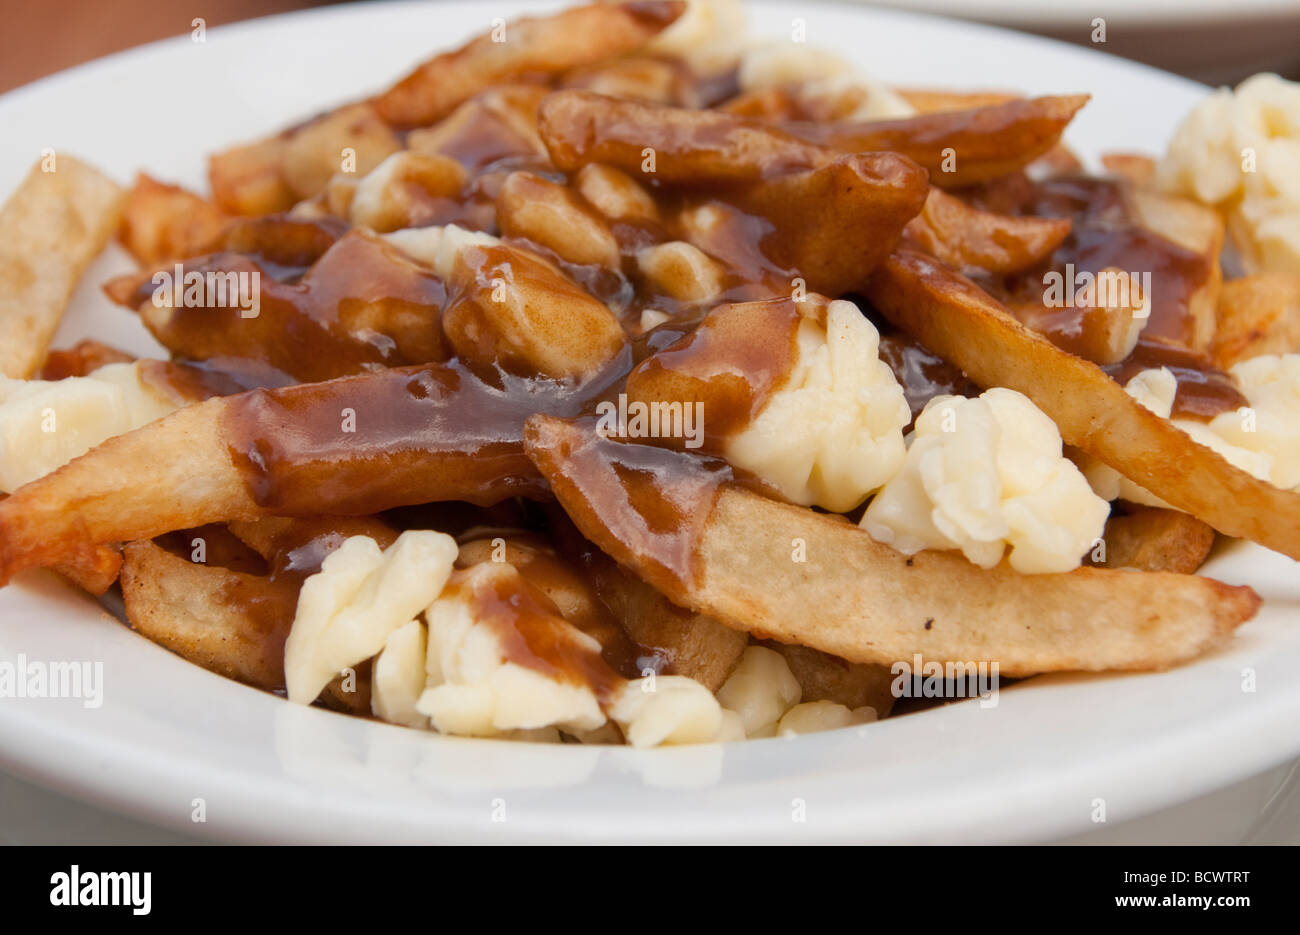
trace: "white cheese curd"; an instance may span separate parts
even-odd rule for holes
[[[447,282],[454,281],[455,265],[461,251],[468,246],[497,247],[503,243],[499,238],[480,232],[467,230],[456,225],[444,225],[419,228],[405,228],[379,236],[409,257],[432,268],[439,278]]]
[[[789,85],[801,85],[800,94],[810,100],[825,99],[833,101],[850,94],[860,100],[851,112],[836,114],[837,119],[850,120],[887,119],[914,115],[916,110],[890,87],[856,71],[848,62],[828,50],[800,42],[780,40],[753,45],[742,58],[738,74],[738,83],[742,92],[752,92]]]
[[[1300,354],[1258,356],[1236,364],[1230,371],[1250,404],[1250,411],[1222,412],[1208,424],[1212,432],[1238,448],[1252,451],[1270,460],[1269,481],[1283,489],[1300,488]]]
[[[1193,419],[1172,419],[1172,423],[1197,442],[1217,452],[1230,463],[1253,476],[1283,486],[1292,487],[1300,482],[1300,458],[1295,446],[1300,438],[1300,414],[1288,400],[1289,393],[1300,393],[1300,355],[1285,355],[1295,359],[1295,364],[1285,365],[1284,359],[1271,355],[1242,362],[1231,371],[1251,406],[1249,412],[1224,412],[1208,423]],[[1116,470],[1094,459],[1083,470],[1094,490],[1104,499],[1121,499],[1148,506],[1177,509]],[[1140,405],[1161,417],[1169,420],[1177,390],[1176,377],[1166,368],[1144,370],[1131,378],[1124,388]],[[1257,361],[1263,362],[1239,373],[1239,368]],[[1294,479],[1290,485],[1278,482]]]
[[[285,648],[285,676],[289,700],[310,705],[328,683],[344,669],[355,666],[380,652],[393,632],[413,619],[437,597],[450,575],[459,550],[454,539],[442,533],[412,530],[402,533],[388,549],[381,551],[373,539],[361,535],[349,538],[323,561],[321,571],[307,578],[300,591],[296,614]]]
[[[472,604],[459,592],[435,600],[425,613],[428,627],[427,683],[417,707],[439,732],[473,736],[498,736],[509,731],[553,726],[574,732],[596,730],[607,721],[592,686],[553,678],[539,671],[509,660],[496,629],[489,623],[475,619]],[[518,572],[508,563],[482,563],[460,573],[460,591],[467,592],[480,587],[491,587],[498,578],[508,587],[519,580]],[[556,617],[556,625],[566,628],[561,638],[568,640],[580,651],[600,653],[600,646],[594,639]]]
[[[796,358],[786,384],[774,393],[751,423],[728,439],[724,452],[728,462],[757,474],[794,502],[843,513],[855,507],[897,473],[905,454],[903,429],[911,419],[905,396],[890,367],[879,358],[879,334],[853,303],[839,299],[828,304],[824,328],[811,318],[804,318],[798,326]]]
[[[139,363],[111,363],[83,377],[71,377],[56,381],[0,379],[0,491],[11,493],[22,485],[50,473],[111,437],[137,429],[176,410],[176,404],[141,380]]]
[[[650,40],[646,47],[650,53],[681,58],[701,74],[710,75],[723,71],[734,65],[740,54],[746,28],[744,11],[740,0],[687,0],[686,10],[666,29]]]
[[[425,686],[425,663],[427,652],[427,636],[424,624],[418,620],[413,620],[393,631],[388,637],[383,649],[373,662],[371,691],[372,711],[376,716],[391,723],[423,728],[428,726],[428,718],[415,708]]]
[[[1258,74],[1241,83],[1234,92],[1222,87],[1204,100],[1182,121],[1156,171],[1158,187],[1218,208],[1227,216],[1230,233],[1251,272],[1270,270],[1293,271],[1300,268],[1300,176],[1295,167],[1300,164],[1300,85],[1271,74]]]
[[[725,709],[738,715],[746,737],[774,736],[778,721],[802,698],[802,688],[782,654],[765,647],[751,645],[745,649],[737,666],[717,693],[717,699]]]
[[[860,525],[874,538],[910,555],[923,549],[959,549],[973,563],[985,568],[995,566],[1010,547],[1009,564],[1022,573],[1066,572],[1074,568],[1102,534],[1110,505],[1094,493],[1082,473],[1064,456],[1057,426],[1022,393],[994,387],[977,398],[939,396],[929,402],[918,418],[902,468],[869,504]]]
[[[788,736],[818,732],[873,722],[878,718],[875,709],[869,706],[851,709],[844,705],[827,700],[800,703],[789,710],[778,723],[776,732],[778,736]]]
[[[707,743],[718,739],[723,727],[722,709],[717,700],[704,685],[688,677],[672,675],[659,675],[629,681],[610,707],[610,717],[621,726],[628,743],[637,747],[680,744]]]

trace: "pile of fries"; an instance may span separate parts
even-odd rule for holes
[[[1219,535],[1244,538],[1300,560],[1300,412],[1300,271],[1242,267],[1219,205],[1161,185],[1158,159],[1117,154],[1091,175],[1059,140],[1087,98],[889,89],[816,49],[743,41],[736,2],[643,0],[589,5],[509,23],[422,64],[389,89],[210,158],[210,197],[141,175],[127,191],[70,155],[34,169],[0,214],[0,578],[52,568],[94,595],[120,586],[131,627],[200,666],[291,699],[450,734],[645,745],[738,739],[835,727],[888,716],[914,661],[993,664],[1002,675],[1168,668],[1216,648],[1259,608],[1255,592],[1195,575]],[[146,361],[90,340],[59,351],[48,346],[78,278],[114,235],[140,266],[104,286],[172,355]]]

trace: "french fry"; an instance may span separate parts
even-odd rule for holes
[[[1195,576],[1082,568],[1063,574],[1021,575],[1005,565],[982,570],[954,552],[922,552],[909,557],[880,543],[844,519],[777,502],[731,484],[718,485],[711,506],[676,533],[686,539],[673,545],[690,555],[690,569],[674,577],[653,557],[661,543],[642,540],[634,523],[616,522],[592,505],[618,503],[624,479],[615,469],[596,470],[599,459],[585,456],[595,447],[619,445],[564,419],[539,414],[527,422],[526,447],[568,514],[583,533],[617,561],[649,580],[668,583],[675,602],[761,637],[810,647],[855,662],[888,665],[917,653],[937,661],[997,663],[1003,676],[1022,676],[1052,671],[1158,669],[1188,660],[1223,642],[1239,624],[1253,616],[1260,602],[1254,591]],[[791,540],[803,540],[805,561],[791,561]],[[682,471],[698,474],[702,469],[683,460]],[[661,456],[690,460],[690,455],[674,452]],[[692,484],[677,476],[678,488]]]
[[[522,424],[529,414],[540,409],[573,410],[581,401],[538,391],[511,393],[488,386],[456,364],[385,370],[327,382],[255,391],[194,404],[132,432],[109,439],[77,460],[23,487],[0,503],[0,583],[22,569],[61,562],[94,544],[151,538],[174,529],[274,515],[367,515],[398,506],[442,500],[463,500],[486,505],[514,496],[546,497],[545,486],[521,448]],[[354,431],[344,431],[345,410],[353,411]]]
[[[365,102],[341,108],[314,120],[295,130],[289,135],[281,155],[281,176],[297,200],[309,198],[322,192],[333,175],[344,170],[344,152],[348,153],[353,161],[346,170],[359,177],[367,174],[388,156],[402,148],[400,138],[379,116],[371,105]]]
[[[1066,443],[1082,448],[1174,506],[1197,517],[1224,534],[1252,540],[1294,558],[1300,558],[1300,493],[1282,490],[1235,467],[1173,425],[1141,406],[1097,366],[1063,351],[1016,320],[1001,305],[961,275],[912,250],[902,248],[876,271],[867,292],[873,304],[889,321],[962,370],[978,385],[1007,387],[1025,394],[1056,422]]]
[[[1145,571],[1164,571],[1191,574],[1202,565],[1214,544],[1215,534],[1211,527],[1186,513],[1159,508],[1134,506],[1125,513],[1111,516],[1107,522],[1104,535],[1105,549],[1105,566],[1113,568],[1133,568]]]
[[[183,264],[184,274],[215,275],[233,283],[258,281],[256,293],[231,288],[232,298],[220,306],[158,304],[150,274],[139,275],[119,296],[126,305],[135,308],[150,333],[174,354],[192,360],[232,357],[263,362],[299,380],[316,382],[355,373],[374,365],[401,366],[446,359],[451,353],[436,319],[447,297],[444,285],[432,272],[380,238],[363,230],[353,230],[332,244],[298,280],[283,283],[264,271],[258,260],[234,251],[193,258]],[[308,230],[296,232],[308,243],[290,251],[287,238],[279,247],[286,253],[303,253],[291,259],[307,259],[318,247]],[[252,248],[264,235],[235,225],[227,240]],[[276,226],[288,236],[285,224]]]
[[[1044,262],[1069,234],[1072,226],[1068,218],[1013,217],[981,210],[936,188],[932,188],[920,213],[907,224],[905,237],[946,264],[960,270],[975,267],[997,274],[1006,275],[1024,271]]]
[[[132,362],[136,356],[93,339],[83,339],[71,348],[53,350],[48,353],[39,373],[39,378],[43,380],[57,380],[69,377],[81,377],[111,363]]]
[[[569,171],[594,163],[608,164],[634,175],[642,173],[663,183],[699,186],[710,182],[735,189],[728,197],[744,210],[761,216],[774,226],[767,249],[773,261],[798,273],[809,289],[835,296],[862,285],[867,274],[896,244],[904,225],[922,208],[926,194],[925,175],[908,160],[889,153],[867,153],[842,156],[801,143],[757,122],[714,112],[683,110],[608,98],[586,92],[566,91],[549,95],[542,103],[540,128],[554,162]]]
[[[69,155],[57,154],[51,172],[38,163],[0,211],[0,375],[27,380],[39,369],[79,278],[93,259],[99,254],[116,228],[122,209],[123,193],[120,187],[91,166]]]
[[[122,578],[122,589],[127,617],[134,629],[188,661],[229,678],[270,692],[284,689],[284,644],[293,623],[298,589],[265,577],[187,561],[146,540],[126,544]],[[368,671],[357,670],[354,687],[338,677],[326,688],[321,701],[331,708],[356,714],[370,713]]]
[[[1216,366],[1225,370],[1246,359],[1261,355],[1300,352],[1300,273],[1264,273],[1224,283],[1216,312],[1216,326],[1210,352]]]
[[[1191,200],[1147,191],[1135,190],[1132,195],[1132,207],[1140,225],[1196,255],[1204,274],[1188,301],[1187,334],[1171,336],[1198,351],[1207,351],[1215,332],[1215,313],[1223,282],[1219,259],[1224,243],[1224,224],[1216,211]]]
[[[815,169],[785,175],[738,194],[736,200],[741,207],[767,219],[776,233],[766,251],[772,260],[796,272],[810,290],[835,297],[863,286],[868,275],[898,243],[904,228],[924,205],[926,188],[923,173],[908,161],[887,153],[867,153],[842,157]]]
[[[539,132],[556,167],[571,172],[593,163],[615,166],[636,178],[654,179],[661,183],[693,187],[744,185],[796,171],[816,167],[834,159],[834,154],[761,122],[719,112],[680,109],[608,97],[585,91],[568,90],[552,93],[542,100],[539,110]]]
[[[852,709],[868,706],[875,710],[878,718],[887,717],[895,700],[891,688],[894,677],[889,668],[883,666],[855,663],[804,646],[769,641],[764,644],[783,656],[802,689],[801,702],[827,700]]]
[[[297,589],[282,587],[266,578],[226,569],[220,566],[195,563],[167,551],[146,540],[125,544],[122,587],[127,617],[134,628],[157,643],[188,660],[230,678],[270,691],[284,687],[283,652],[297,602]]]
[[[1108,172],[1125,178],[1138,188],[1149,188],[1153,180],[1156,167],[1156,159],[1144,154],[1118,153],[1109,153],[1101,157],[1102,165]]]
[[[523,18],[503,26],[504,38],[491,34],[481,35],[459,49],[430,59],[373,101],[378,114],[392,126],[410,128],[432,124],[477,93],[492,86],[532,75],[552,75],[635,51],[677,19],[686,4],[669,0],[643,0],[624,4],[593,4],[568,9],[547,17]]]
[[[70,560],[57,564],[51,569],[91,595],[102,596],[118,579],[123,561],[120,549],[105,545],[101,545]]]
[[[206,252],[220,240],[230,219],[227,214],[211,202],[181,187],[162,183],[141,172],[127,194],[117,235],[119,240],[141,265],[152,267],[170,259],[180,259]]]
[[[710,616],[689,611],[675,605],[654,588],[617,565],[601,552],[587,567],[600,597],[616,616],[630,637],[638,643],[664,651],[670,657],[666,673],[687,676],[703,684],[711,691],[719,689],[739,661],[747,643],[746,635],[722,624]]]
[[[945,89],[908,88],[895,88],[896,92],[919,113],[925,114],[967,110],[1004,104],[1023,99],[1021,95],[1008,92],[990,91],[960,91]]]
[[[237,146],[209,157],[208,177],[214,200],[221,210],[234,215],[254,216],[289,210],[295,202],[294,193],[285,179],[282,168],[287,145],[287,135],[282,134],[261,141]]]
[[[230,532],[271,565],[284,558],[286,553],[312,542],[340,542],[352,536],[367,536],[375,540],[382,550],[396,541],[398,531],[378,517],[266,517],[255,521],[236,521],[229,524]]]
[[[887,121],[825,123],[783,122],[779,126],[796,137],[843,152],[890,151],[907,156],[928,171],[931,183],[946,190],[989,181],[1016,171],[1053,148],[1071,119],[1088,100],[1087,94],[1020,99],[968,110],[933,113]]]

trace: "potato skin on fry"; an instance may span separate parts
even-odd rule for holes
[[[922,552],[909,558],[881,544],[848,523],[732,488],[722,491],[700,546],[701,580],[693,596],[695,606],[709,609],[722,619],[785,641],[801,643],[853,661],[887,665],[916,653],[936,660],[997,662],[1003,676],[1024,676],[1049,671],[1159,669],[1193,658],[1219,644],[1255,613],[1261,601],[1252,590],[1194,576],[1081,568],[1065,574],[1021,575],[1003,566],[984,571],[950,552]],[[803,538],[807,544],[807,563],[790,562],[790,539]]]
[[[599,459],[583,458],[579,468],[567,462],[572,453],[593,445],[618,446],[617,442],[587,439],[583,426],[541,414],[528,420],[526,447],[579,530],[613,558],[663,589],[675,602],[760,637],[808,646],[853,662],[888,665],[917,653],[939,661],[997,662],[1003,675],[1016,676],[1063,670],[1157,669],[1188,660],[1218,644],[1255,612],[1260,602],[1253,590],[1192,576],[1080,568],[1065,574],[1022,575],[1003,565],[985,571],[953,552],[925,552],[909,557],[880,543],[844,519],[777,502],[733,485],[720,484],[708,501],[692,504],[692,521],[677,528],[691,559],[686,571],[670,574],[650,553],[664,551],[637,525],[592,508],[593,503],[609,503],[608,490],[623,483],[613,472],[592,472]],[[803,540],[805,562],[792,561],[791,542]],[[673,452],[685,477],[691,474],[690,455]]]
[[[125,544],[122,588],[127,618],[135,630],[186,660],[218,674],[266,691],[281,691],[284,687],[284,646],[294,618],[298,594],[297,585],[210,565],[196,564],[145,540]],[[336,710],[362,715],[370,712],[368,672],[358,670],[354,690],[348,691],[340,677],[333,680],[322,695],[321,702]]]
[[[284,688],[283,658],[284,643],[292,624],[297,598],[297,589],[278,585],[267,578],[234,571],[214,565],[196,564],[145,540],[125,544],[122,589],[128,620],[136,630],[189,661],[232,679],[267,690]]]
[[[106,244],[118,224],[125,195],[118,185],[89,165],[69,155],[58,154],[52,171],[46,171],[42,164],[36,164],[0,210],[0,376],[27,380],[39,369],[80,276]]]
[[[1224,283],[1219,298],[1213,341],[1210,352],[1217,367],[1227,369],[1244,360],[1265,354],[1282,354],[1300,351],[1300,273],[1274,273],[1256,275]]]
[[[677,19],[686,7],[676,0],[640,0],[631,3],[587,5],[568,9],[551,16],[519,19],[506,25],[506,42],[483,34],[457,50],[438,55],[418,68],[373,101],[378,114],[393,126],[406,128],[426,126],[440,119],[476,93],[491,86],[531,74],[556,74],[578,66],[593,64],[639,48]]]
[[[929,171],[931,183],[947,190],[985,182],[1012,173],[1052,149],[1071,120],[1089,99],[1088,94],[1020,99],[966,110],[934,112],[889,121],[812,123],[790,121],[779,125],[793,136],[842,152],[889,151],[905,155]]]
[[[1097,366],[1060,349],[1016,320],[1005,308],[963,276],[914,251],[901,247],[874,274],[866,293],[876,308],[892,323],[965,372],[977,385],[1009,387],[1027,396],[1060,427],[1062,438],[1111,466],[1167,502],[1199,518],[1226,535],[1249,539],[1300,560],[1300,495],[1259,480],[1232,465],[1169,422],[1141,406]]]
[[[1132,507],[1124,515],[1111,515],[1104,533],[1106,553],[1103,565],[1113,568],[1133,568],[1145,571],[1163,571],[1192,574],[1203,564],[1214,544],[1215,534],[1213,528],[1186,513],[1154,507]]]

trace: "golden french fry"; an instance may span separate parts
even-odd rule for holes
[[[1192,200],[1136,189],[1132,194],[1131,204],[1135,215],[1141,225],[1193,254],[1201,274],[1187,303],[1188,316],[1179,325],[1180,333],[1163,335],[1199,351],[1207,351],[1215,332],[1215,312],[1222,286],[1222,273],[1219,261],[1224,242],[1224,224],[1217,212]],[[1143,333],[1154,333],[1161,324],[1153,319]]]
[[[53,350],[48,353],[39,374],[39,380],[57,380],[69,377],[81,377],[111,363],[132,362],[135,356],[106,344],[92,339],[83,339],[70,348]]]
[[[191,405],[135,431],[109,439],[78,459],[23,487],[0,503],[0,583],[22,569],[56,564],[89,544],[147,539],[172,530],[270,515],[369,515],[401,505],[460,499],[485,506],[513,496],[546,498],[545,485],[521,448],[522,425],[527,416],[538,410],[572,411],[581,401],[537,386],[527,393],[511,393],[483,383],[458,364],[383,370],[327,382],[253,391]]]
[[[259,259],[232,251],[195,258],[181,265],[186,276],[217,277],[227,291],[221,305],[159,303],[150,273],[133,278],[131,289],[109,289],[134,310],[157,340],[178,356],[192,360],[232,357],[261,362],[302,381],[316,382],[354,373],[375,365],[402,366],[446,359],[451,354],[437,321],[447,296],[444,284],[432,272],[377,236],[355,229],[329,246],[300,279],[284,283],[263,270]],[[309,259],[318,247],[312,225],[284,221],[273,226],[287,237],[298,236],[307,242],[295,248],[288,239],[278,245],[281,255],[294,253],[293,259]],[[275,235],[236,225],[227,235],[227,243],[252,248],[257,240]]]
[[[1145,571],[1164,571],[1191,574],[1202,565],[1214,544],[1215,534],[1211,527],[1186,513],[1159,508],[1134,506],[1122,514],[1113,514],[1107,522],[1104,535],[1105,547],[1105,563],[1097,562],[1112,568],[1133,568]]]
[[[612,450],[646,446],[620,445],[565,419],[537,414],[526,424],[526,448],[579,529],[614,559],[662,588],[675,602],[762,637],[807,646],[855,662],[889,665],[917,654],[936,661],[997,663],[1003,676],[1070,670],[1157,669],[1188,660],[1219,644],[1256,611],[1260,601],[1254,591],[1195,576],[1082,568],[1063,574],[1022,575],[1003,565],[985,571],[953,552],[922,552],[909,557],[882,544],[844,519],[777,502],[727,483],[691,455],[653,448],[658,470],[673,481],[672,507],[681,515],[675,528],[664,528],[660,507],[618,468]],[[611,509],[625,504],[645,511],[632,519]],[[791,542],[802,540],[804,561],[792,561]]]
[[[593,4],[572,8],[547,17],[523,18],[501,26],[505,36],[483,34],[457,50],[433,57],[373,101],[380,116],[393,126],[407,128],[431,125],[475,94],[491,86],[535,75],[554,75],[576,67],[597,63],[638,49],[678,18],[686,4],[672,0],[644,0],[621,4]]]
[[[229,222],[229,216],[213,203],[179,186],[164,184],[141,172],[127,194],[117,235],[120,242],[142,266],[154,266],[166,260],[190,257],[207,251],[219,242]]]
[[[932,188],[920,213],[907,224],[904,235],[907,239],[955,269],[978,268],[996,274],[1009,275],[1032,268],[1047,260],[1069,234],[1072,226],[1069,218],[1047,218],[1001,215],[979,209],[936,188]]]
[[[890,151],[907,156],[929,171],[931,184],[948,190],[991,180],[1018,170],[1053,148],[1071,119],[1088,100],[1087,94],[1021,99],[967,110],[939,112],[887,121],[814,123],[792,121],[779,124],[790,135],[843,152]]]
[[[1023,99],[1021,95],[1009,92],[989,91],[959,91],[947,89],[907,88],[895,88],[896,92],[918,112],[923,114],[959,111],[1004,104]]]
[[[621,259],[618,243],[605,220],[583,204],[577,194],[567,187],[543,178],[531,172],[513,172],[505,179],[497,198],[497,219],[504,236],[526,239],[551,250],[562,260],[579,265],[598,265],[615,270],[619,270]]]
[[[741,185],[825,164],[835,155],[760,122],[718,112],[674,108],[613,98],[585,91],[568,90],[552,93],[542,100],[539,111],[539,131],[555,166],[569,172],[595,162],[616,167],[637,178],[684,186]]]
[[[894,325],[908,332],[932,351],[958,366],[978,385],[1007,387],[1025,394],[1057,424],[1065,442],[1083,449],[1173,505],[1197,517],[1224,534],[1252,540],[1295,558],[1300,558],[1300,494],[1279,489],[1244,472],[1141,405],[1095,365],[1062,350],[1015,319],[1005,308],[961,275],[916,252],[903,247],[878,269],[866,291],[874,306]]]
[[[0,376],[29,379],[39,368],[78,281],[90,262],[99,254],[118,225],[124,196],[118,185],[87,164],[70,155],[56,154],[47,172],[43,163],[35,165],[0,211]]]
[[[1223,283],[1216,315],[1216,326],[1210,352],[1215,365],[1225,370],[1246,359],[1265,354],[1280,354],[1300,352],[1300,273],[1264,273]]]
[[[602,553],[586,566],[597,591],[631,638],[639,644],[659,650],[668,657],[667,673],[687,676],[703,684],[711,691],[719,689],[739,661],[747,642],[745,634],[722,624],[708,615],[691,612],[672,603],[657,590],[623,569]]]
[[[313,555],[302,557],[309,561],[319,561],[345,539],[354,536],[366,536],[375,540],[381,548],[386,548],[396,540],[398,531],[378,517],[266,517],[252,521],[236,521],[228,524],[230,532],[274,568],[295,550],[310,545]]]
[[[292,624],[297,598],[296,588],[286,587],[263,577],[233,571],[220,566],[195,563],[167,551],[147,540],[126,543],[121,582],[127,617],[132,626],[147,637],[188,660],[220,674],[257,687],[274,690],[284,687],[283,659],[284,643]]]
[[[874,709],[879,719],[889,715],[895,700],[891,688],[894,677],[889,668],[884,666],[849,662],[841,658],[804,646],[769,641],[764,644],[782,655],[802,688],[801,702],[827,700],[852,709],[868,706]]]
[[[616,315],[602,302],[590,294],[554,264],[535,253],[514,245],[469,243],[459,250],[448,279],[451,295],[442,316],[442,329],[461,361],[488,368],[500,367],[523,376],[540,375],[557,379],[587,380],[603,372],[623,354],[628,339]]]
[[[291,132],[285,143],[281,158],[281,176],[297,200],[309,198],[322,192],[333,175],[344,170],[344,154],[348,153],[352,159],[346,170],[360,176],[367,174],[388,156],[403,148],[400,138],[378,115],[370,104],[364,102],[341,108],[314,120]]]
[[[1150,186],[1155,174],[1156,160],[1149,155],[1128,153],[1109,153],[1101,157],[1102,165],[1108,172],[1126,179],[1139,188],[1146,188]]]
[[[836,297],[863,286],[868,275],[898,243],[905,225],[922,209],[926,196],[925,174],[907,160],[888,153],[866,153],[842,157],[816,169],[784,175],[740,193],[736,200],[741,207],[770,221],[775,233],[765,251],[772,260],[803,279],[808,290]]]
[[[268,691],[284,690],[283,647],[293,622],[298,593],[296,585],[228,569],[217,565],[197,564],[144,540],[126,544],[121,587],[128,619],[135,630],[183,658],[213,672]],[[320,700],[329,707],[355,714],[369,714],[369,672],[358,669],[353,685],[340,676],[331,682]]]
[[[214,200],[221,209],[233,215],[256,216],[287,210],[293,206],[295,197],[283,174],[282,167],[287,145],[287,135],[281,134],[264,140],[238,146],[209,157],[208,177]]]

